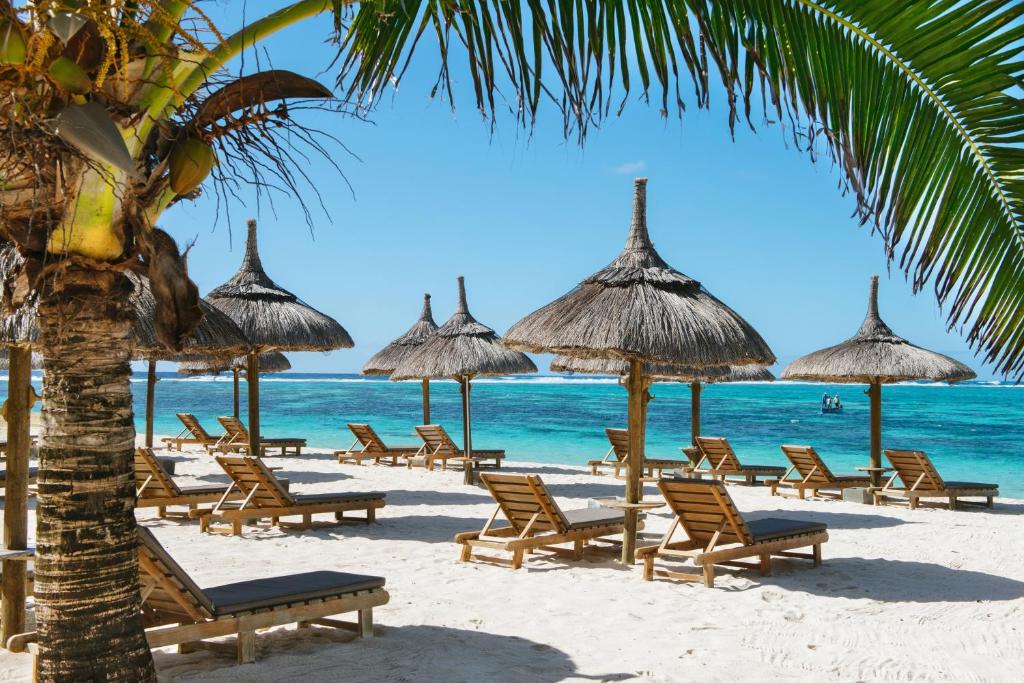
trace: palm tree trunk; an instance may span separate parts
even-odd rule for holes
[[[131,285],[122,274],[71,267],[54,276],[43,288],[39,308],[39,347],[44,357],[43,428],[41,436],[35,575],[36,614],[39,648],[37,675],[39,681],[99,680],[110,681],[153,681],[156,675],[142,626],[132,464],[135,435],[132,407],[128,336],[132,313],[126,298]]]

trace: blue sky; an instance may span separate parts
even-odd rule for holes
[[[681,122],[634,98],[623,114],[594,131],[583,148],[562,139],[560,120],[550,107],[532,133],[518,128],[511,117],[500,118],[493,132],[473,108],[469,82],[456,80],[457,112],[429,96],[434,74],[430,50],[424,50],[398,92],[389,93],[367,123],[325,113],[306,114],[301,121],[332,132],[357,158],[334,146],[332,153],[352,187],[325,161],[313,157],[304,170],[317,180],[327,212],[314,208],[311,232],[294,197],[274,196],[274,211],[250,192],[223,208],[211,196],[171,208],[160,223],[183,244],[196,240],[189,257],[190,272],[203,294],[232,276],[241,261],[246,217],[259,219],[262,260],[271,278],[345,325],[357,347],[328,354],[289,353],[295,372],[355,372],[371,354],[413,324],[425,292],[431,292],[439,324],[454,310],[457,274],[466,276],[470,308],[477,318],[501,333],[521,317],[554,299],[615,257],[627,236],[634,175],[648,176],[648,222],[655,245],[670,265],[694,278],[756,326],[784,365],[797,356],[852,336],[864,316],[870,274],[882,275],[880,312],[894,330],[917,344],[960,358],[986,378],[992,371],[980,365],[960,335],[948,333],[931,290],[914,295],[901,272],[888,273],[881,238],[856,225],[853,199],[840,195],[838,170],[825,160],[815,164],[791,147],[781,127],[738,128],[735,141],[730,139],[724,100],[714,99],[710,113],[690,107]],[[330,21],[325,17],[292,28],[263,44],[274,65],[333,83],[333,72],[322,73],[333,54],[324,41]],[[220,27],[233,30],[240,18],[220,15]],[[229,11],[219,3],[213,16]]]

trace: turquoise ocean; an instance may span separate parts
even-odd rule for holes
[[[883,391],[883,448],[924,449],[934,460],[945,478],[998,482],[1004,496],[1024,498],[1024,385],[971,382],[958,385],[908,384],[886,386]],[[760,464],[788,464],[778,446],[785,443],[814,445],[836,473],[851,473],[854,466],[867,464],[869,408],[864,386],[777,382],[707,385],[702,396],[703,434],[728,437],[742,460]],[[521,378],[481,378],[472,384],[474,447],[506,449],[510,460],[579,465],[606,453],[605,426],[626,426],[626,392],[613,378],[538,376]],[[398,444],[416,443],[413,428],[422,419],[420,384],[357,376],[289,373],[261,378],[262,431],[265,436],[303,436],[313,448],[345,448],[353,441],[345,422],[370,422],[385,440]],[[185,377],[161,372],[156,392],[155,433],[175,435],[180,429],[175,412],[192,412],[213,432],[220,432],[215,416],[232,412],[231,377]],[[654,384],[649,411],[647,451],[651,457],[681,456],[678,449],[689,442],[690,393],[687,384]],[[442,423],[461,444],[461,402],[457,383],[437,380],[431,384],[432,421]],[[145,377],[137,374],[132,378],[138,430],[144,427]],[[840,395],[845,408],[841,414],[821,415],[820,402],[824,391]]]

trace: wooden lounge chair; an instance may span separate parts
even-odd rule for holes
[[[441,425],[433,424],[416,426],[415,430],[423,440],[423,446],[412,456],[407,458],[407,467],[423,466],[430,470],[434,467],[435,462],[441,461],[442,470],[447,469],[448,460],[464,463],[467,459],[463,450],[458,447]],[[505,456],[505,451],[493,449],[486,450],[473,448],[472,459],[476,467],[489,466],[500,468],[502,460]]]
[[[947,499],[949,510],[955,510],[962,505],[993,507],[995,497],[999,495],[998,485],[985,483],[950,481],[944,481],[927,455],[923,451],[903,450],[884,450],[885,455],[896,471],[882,488],[872,491],[875,505],[885,504],[888,498],[895,497],[906,498],[911,509],[916,509],[920,500],[930,498]],[[967,497],[984,498],[986,502],[966,501],[960,500]],[[903,486],[895,486],[897,478]]]
[[[185,506],[191,511],[196,510],[200,504],[218,502],[228,491],[229,483],[202,486],[180,487],[174,481],[171,475],[149,447],[136,447],[134,458],[134,468],[136,487],[136,508],[158,507],[159,517],[168,517],[167,507],[176,506]],[[233,490],[227,494],[227,500],[238,500],[244,497],[241,491]]]
[[[512,475],[492,473],[481,473],[480,477],[497,503],[496,509],[480,531],[463,532],[456,535],[454,541],[462,545],[460,560],[464,562],[473,560],[507,566],[516,569],[521,568],[524,553],[542,549],[578,559],[590,541],[622,533],[624,521],[623,512],[602,508],[590,508],[562,511],[537,475]],[[479,547],[512,553],[511,559],[474,553]],[[504,515],[510,525],[493,527],[499,514]],[[572,542],[572,549],[553,547]]]
[[[177,418],[185,426],[175,437],[164,437],[162,441],[166,448],[181,451],[183,445],[200,445],[209,452],[220,442],[223,436],[217,437],[209,434],[193,414],[185,413],[176,413]]]
[[[782,445],[781,449],[793,465],[781,479],[768,481],[772,495],[779,495],[779,487],[795,489],[801,499],[805,498],[806,491],[810,491],[812,496],[818,496],[822,490],[837,491],[840,497],[844,488],[859,487],[866,488],[870,486],[870,478],[865,475],[848,475],[840,476],[834,475],[812,446]],[[797,478],[790,478],[795,473]]]
[[[587,461],[593,475],[597,475],[601,467],[611,467],[614,471],[614,476],[619,477],[628,464],[628,454],[629,438],[627,429],[607,428],[605,430],[610,446],[603,459]],[[660,477],[667,470],[684,468],[688,465],[686,461],[675,459],[644,458],[643,466],[648,477],[653,477],[656,470]]]
[[[330,526],[356,521],[369,523],[375,521],[375,510],[385,506],[385,494],[378,492],[364,492],[291,495],[261,459],[243,455],[216,456],[218,462],[231,478],[234,486],[245,496],[239,501],[229,501],[226,494],[210,511],[198,511],[201,533],[207,531],[240,535],[243,523],[270,518],[272,526],[307,529],[317,526]],[[312,516],[321,513],[333,513],[336,521],[313,523]],[[344,517],[344,512],[365,510],[365,518]],[[282,522],[281,517],[302,516],[302,522]],[[215,527],[212,522],[229,522],[230,528]]]
[[[781,518],[745,520],[734,504],[723,482],[717,480],[661,479],[658,486],[676,518],[658,545],[637,548],[637,558],[644,561],[643,579],[652,580],[656,576],[703,582],[708,588],[714,585],[715,565],[727,565],[760,570],[762,575],[770,575],[772,556],[792,557],[810,559],[816,567],[821,563],[821,544],[829,540],[825,524]],[[682,561],[689,559],[703,571],[699,574],[656,569],[654,563],[657,558]],[[672,538],[681,526],[688,539],[673,542]],[[740,558],[759,557],[759,563],[740,562]],[[812,548],[811,553],[797,553],[794,548]]]
[[[339,463],[351,462],[357,465],[361,465],[363,460],[373,460],[377,465],[383,460],[390,460],[390,465],[398,465],[398,458],[412,456],[419,452],[422,446],[400,446],[388,447],[369,424],[362,424],[348,423],[348,427],[356,439],[347,450],[334,451]],[[357,449],[357,445],[362,447]]]
[[[226,433],[224,438],[217,445],[217,450],[248,452],[249,448],[249,434],[247,429],[240,419],[232,416],[218,416],[218,420],[224,428]],[[261,436],[259,440],[260,453],[252,455],[265,456],[267,449],[280,448],[280,456],[288,455],[288,449],[294,450],[294,455],[301,455],[302,448],[306,446],[306,440],[299,438],[267,438]]]
[[[778,466],[760,465],[742,465],[726,438],[697,436],[696,440],[702,456],[700,464],[694,471],[704,474],[708,474],[727,483],[739,483],[734,480],[726,478],[732,476],[742,476],[746,484],[750,485],[757,484],[757,477],[767,477],[782,478],[786,472],[786,468]]]

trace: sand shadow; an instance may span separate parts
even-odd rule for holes
[[[588,472],[581,468],[558,467],[553,465],[549,466],[520,466],[513,463],[505,463],[501,469],[502,472],[521,474],[553,474],[576,475],[585,474]]]
[[[161,651],[154,654],[161,681],[186,680],[193,676],[209,681],[227,681],[276,682],[284,680],[379,680],[433,682],[480,681],[554,683],[568,679],[607,681],[627,680],[636,676],[636,672],[612,672],[590,675],[580,673],[569,654],[545,644],[516,636],[499,635],[482,631],[429,625],[389,626],[377,625],[374,638],[359,640],[343,631],[318,627],[300,630],[292,628],[276,630],[259,635],[257,646],[259,659],[253,664],[236,666],[231,657],[207,652],[179,655]],[[387,615],[379,608],[375,616],[386,624]]]
[[[978,571],[951,568],[942,565],[923,562],[852,557],[828,557],[826,543],[824,564],[817,570],[795,565],[799,560],[792,560],[785,565],[793,570],[782,570],[782,561],[776,565],[780,571],[773,577],[760,577],[754,574],[754,580],[763,584],[770,582],[794,591],[799,591],[832,598],[864,598],[886,602],[913,602],[918,603],[1008,601],[1024,597],[1024,582]]]

